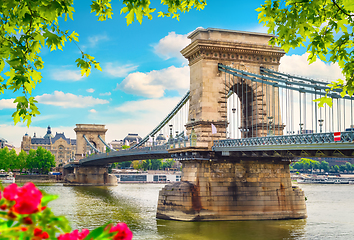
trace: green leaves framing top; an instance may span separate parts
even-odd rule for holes
[[[0,1],[0,95],[6,90],[19,91],[21,92],[14,102],[17,103],[17,108],[12,116],[15,124],[21,121],[26,122],[29,127],[32,118],[40,113],[36,105],[37,101],[30,95],[37,84],[41,82],[42,78],[40,71],[44,67],[44,63],[39,54],[42,47],[48,47],[51,51],[59,49],[62,50],[66,42],[70,41],[79,42],[78,38],[79,34],[74,31],[64,30],[60,28],[58,19],[63,17],[66,22],[68,18],[73,19],[73,14],[75,11],[73,7],[73,0],[8,0],[4,1]],[[127,26],[136,20],[141,23],[144,16],[152,20],[152,14],[156,9],[150,7],[150,1],[146,0],[123,0],[123,7],[120,12],[126,14]],[[166,5],[168,9],[164,12],[160,11],[158,16],[165,17],[170,17],[179,19],[179,13],[188,12],[191,8],[203,9],[206,4],[206,0],[162,0],[161,4]],[[112,18],[113,12],[111,7],[110,0],[92,0],[91,11],[95,13],[99,21],[103,21]],[[81,51],[81,57],[76,60],[77,65],[81,70],[82,75],[88,76],[92,67],[101,70],[99,63],[90,55]]]
[[[270,43],[279,45],[286,51],[301,46],[305,46],[304,42],[308,42],[307,52],[310,53],[308,60],[310,64],[315,61],[317,57],[324,61],[335,63],[337,61],[347,82],[338,80],[330,85],[333,88],[338,88],[342,89],[342,97],[347,94],[352,96],[354,92],[354,44],[353,40],[354,36],[353,30],[354,24],[354,0],[288,0],[284,1],[276,0],[266,0],[264,4],[258,9],[260,22],[269,28],[267,32],[279,36],[272,39]],[[322,105],[331,101],[328,97],[324,97],[318,100]]]

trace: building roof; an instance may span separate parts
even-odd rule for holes
[[[157,141],[162,141],[166,140],[165,136],[163,134],[159,134],[156,138]]]
[[[53,138],[53,136],[51,132],[51,128],[52,127],[48,126],[46,135],[42,138]]]
[[[136,141],[138,138],[139,142],[142,138],[137,134],[128,133],[128,135],[123,139],[124,143],[125,141],[132,142]]]
[[[37,138],[34,134],[34,136],[31,140],[31,144],[44,144],[48,145],[53,144],[58,140],[61,138],[67,142],[67,143],[72,145],[76,145],[76,139],[72,139],[68,138],[65,137],[64,133],[58,133],[57,131],[55,137],[52,135],[50,126],[48,126],[47,130],[47,134],[42,138]]]

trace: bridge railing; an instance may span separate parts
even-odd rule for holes
[[[213,150],[215,150],[220,147],[221,148],[230,147],[234,148],[241,147],[254,146],[277,145],[305,144],[312,144],[335,143],[354,143],[354,132],[342,132],[336,133],[339,138],[340,134],[340,141],[339,139],[335,141],[335,137],[333,132],[331,133],[313,133],[309,134],[289,135],[274,136],[258,137],[238,139],[230,139],[220,140],[214,141]]]

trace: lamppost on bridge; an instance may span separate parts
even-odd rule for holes
[[[320,119],[318,120],[320,129],[320,133],[322,133],[322,128],[324,120],[322,119]]]
[[[268,135],[273,135],[272,122],[273,124],[273,116],[269,116],[268,118],[269,122],[269,130]]]
[[[173,135],[172,130],[173,125],[171,124],[169,125],[170,131],[170,135],[169,140],[170,144],[173,144],[173,136],[172,133]]]
[[[233,130],[234,134],[234,138],[236,139],[236,132],[235,128],[236,122],[235,116],[236,108],[232,108],[232,112],[234,116],[233,115],[234,123],[234,132]]]
[[[303,125],[305,124],[301,123],[298,125],[300,126],[300,130],[299,134],[303,134]]]

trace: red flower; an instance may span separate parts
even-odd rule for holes
[[[58,240],[81,240],[85,238],[89,233],[89,230],[87,229],[83,229],[81,232],[81,234],[78,230],[74,230],[74,231],[70,233],[62,234],[58,237]]]
[[[113,239],[116,240],[131,240],[133,236],[132,232],[131,232],[126,223],[118,223],[117,225],[112,227],[109,232],[111,233],[114,232],[118,232],[114,237]]]
[[[28,224],[29,224],[29,225],[33,223],[32,219],[30,217],[26,217],[24,218],[23,219],[23,223]]]
[[[14,211],[21,214],[31,214],[36,212],[39,210],[38,208],[42,198],[42,193],[37,189],[33,183],[29,182],[30,183],[26,183],[23,187],[19,188],[18,189],[18,198],[16,199],[16,203],[14,206]]]
[[[42,239],[46,239],[49,238],[49,234],[47,232],[43,232],[41,229],[37,228],[35,228],[34,231],[34,236],[38,237]]]
[[[34,231],[34,236],[38,236],[41,235],[42,231],[41,229],[37,228],[35,228]]]
[[[6,187],[5,187],[3,192],[4,198],[8,199],[6,200],[15,201],[18,197],[18,192],[19,188],[18,188],[17,184],[14,183],[10,185]]]

